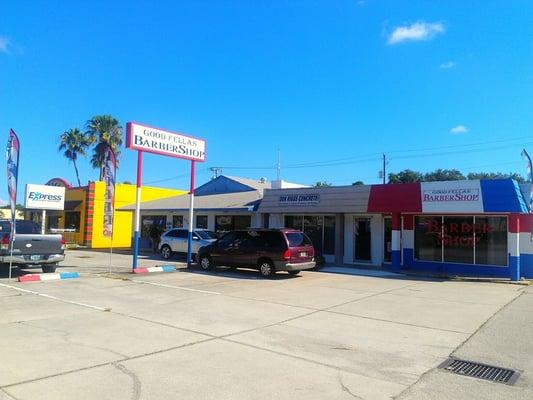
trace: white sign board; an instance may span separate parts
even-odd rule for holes
[[[279,205],[292,205],[296,206],[309,205],[316,205],[320,203],[320,194],[289,194],[287,195],[280,195],[278,201]]]
[[[25,208],[29,209],[48,210],[64,210],[65,194],[65,187],[60,187],[43,185],[27,184],[26,186],[25,201]]]
[[[483,212],[483,202],[480,184],[478,180],[465,181],[443,182],[421,182],[422,212]]]
[[[128,122],[126,132],[126,147],[130,149],[154,153],[162,155],[202,162],[205,161],[206,144],[204,140],[188,136],[181,134],[131,122]]]

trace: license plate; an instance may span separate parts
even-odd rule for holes
[[[300,252],[300,257],[307,257],[307,252]]]
[[[41,256],[39,255],[31,255],[30,258],[30,260],[34,261],[42,259],[41,258]]]

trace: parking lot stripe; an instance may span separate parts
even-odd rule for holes
[[[61,302],[80,306],[92,309],[99,311],[110,311],[110,308],[105,308],[92,305],[84,303],[59,298],[55,296],[50,295],[34,291],[0,283],[0,287],[4,287],[12,289],[21,292],[35,295]]]
[[[222,293],[210,291],[177,286],[170,285],[152,282],[140,280],[134,279],[136,280],[132,280],[132,282],[146,284],[162,287],[177,289],[187,291],[203,293],[208,294],[219,295]]]

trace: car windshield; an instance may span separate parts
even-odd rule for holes
[[[33,221],[20,220],[16,222],[16,232],[19,234],[39,234],[40,232],[39,226]],[[11,223],[8,221],[0,221],[0,233],[11,233]]]
[[[308,237],[304,234],[300,232],[287,232],[286,235],[289,242],[289,247],[297,247],[308,246],[312,246],[312,243]]]
[[[216,236],[214,232],[206,230],[201,230],[203,231],[196,231],[196,234],[202,239],[207,240],[212,239],[216,239]]]

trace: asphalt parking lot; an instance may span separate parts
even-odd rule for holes
[[[315,272],[304,272],[296,278],[283,273],[273,280],[260,279],[256,272],[223,270],[211,273],[185,270],[182,263],[175,262],[178,272],[143,275],[129,274],[131,258],[125,254],[114,254],[109,275],[109,254],[85,251],[69,251],[60,271],[80,271],[81,279],[26,283],[0,278],[0,399],[233,399],[356,399],[533,398],[531,357],[533,333],[511,327],[521,324],[533,329],[530,317],[533,296],[529,287],[485,282],[442,281],[405,277],[374,277]],[[434,369],[452,353],[493,362],[504,362],[521,370],[522,375],[513,387],[453,375]],[[510,345],[529,356],[521,358],[503,354]],[[161,265],[159,259],[142,258],[141,266]]]

